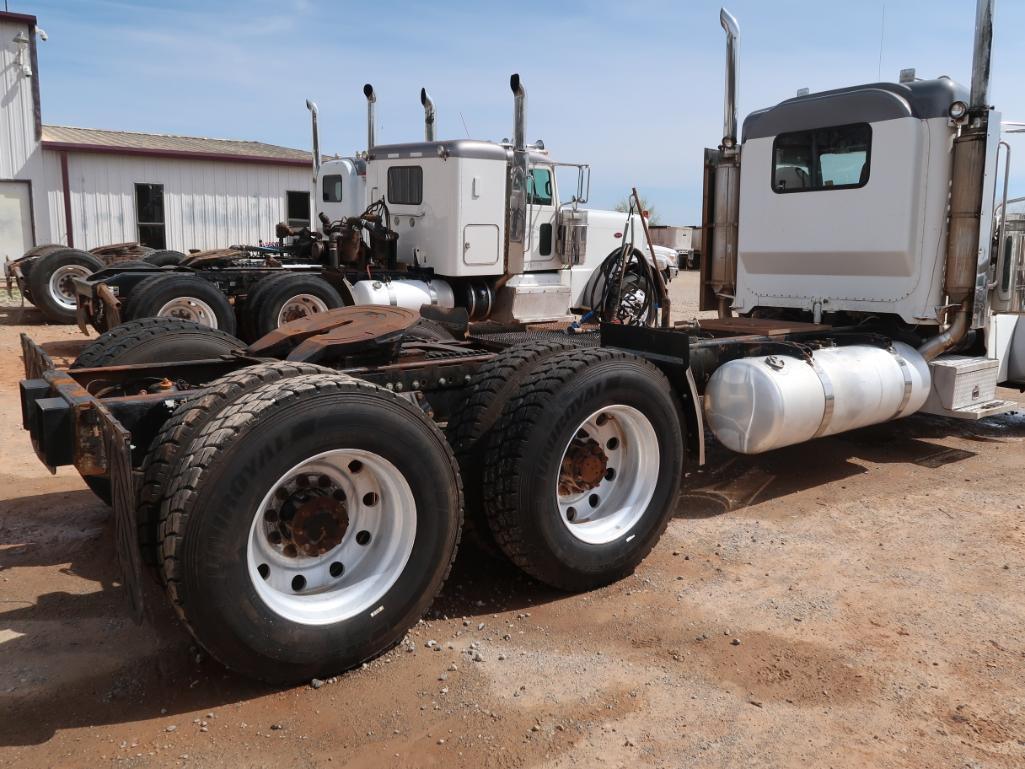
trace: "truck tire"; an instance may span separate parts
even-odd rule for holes
[[[390,391],[343,375],[317,374],[274,381],[235,398],[198,432],[175,469],[160,512],[160,553],[168,594],[179,615],[201,646],[228,668],[277,685],[337,674],[389,649],[418,621],[444,583],[456,551],[460,532],[462,496],[458,468],[443,435],[418,407]]]
[[[149,446],[141,467],[143,479],[139,492],[136,516],[139,543],[144,562],[153,565],[158,564],[159,510],[172,473],[176,467],[184,449],[208,421],[216,415],[224,405],[240,395],[270,382],[305,374],[334,373],[331,369],[313,364],[277,361],[245,367],[215,380],[205,387],[201,396],[180,402],[165,422]]]
[[[484,461],[484,509],[494,538],[510,560],[533,577],[566,591],[588,590],[627,576],[655,545],[671,518],[679,487],[685,453],[679,404],[666,376],[649,362],[625,352],[593,348],[553,354],[516,388],[490,435]]]
[[[245,344],[234,336],[193,322],[173,318],[157,317],[128,321],[102,334],[85,348],[71,365],[71,368],[88,368],[136,363],[169,362],[219,357],[234,350],[245,349]]]
[[[529,341],[509,347],[477,369],[467,396],[453,414],[446,427],[446,436],[458,461],[463,482],[465,505],[464,538],[489,555],[501,553],[492,536],[483,511],[483,497],[484,453],[488,436],[509,399],[525,379],[530,376],[545,359],[555,353],[577,348],[570,340],[543,339]]]
[[[268,284],[255,303],[247,308],[249,312],[249,323],[255,340],[273,331],[285,323],[344,306],[341,296],[326,280],[314,275],[290,274]]]
[[[262,298],[270,288],[278,281],[288,277],[291,273],[285,269],[277,272],[273,272],[259,279],[245,298],[238,314],[240,321],[240,336],[250,342],[254,341],[258,338],[255,327],[255,320]]]
[[[431,341],[452,341],[456,338],[452,332],[440,323],[426,318],[422,318],[413,326],[404,333],[403,337],[414,340]]]
[[[170,273],[150,277],[140,283],[126,300],[124,307],[124,316],[127,321],[150,317],[171,317],[195,322],[231,334],[235,334],[236,322],[234,310],[227,298],[216,285],[197,275],[178,273]]]
[[[44,256],[55,251],[67,249],[69,247],[59,244],[42,244],[31,248],[23,254],[21,258],[39,257]]]
[[[103,334],[87,346],[71,365],[72,369],[140,363],[169,362],[193,359],[217,357],[230,351],[245,348],[241,341],[224,333],[186,321],[164,318],[148,318],[123,324]],[[96,496],[109,505],[112,498],[110,482],[106,476],[81,476]]]
[[[180,264],[187,256],[180,251],[168,249],[161,250],[157,250],[143,257],[143,260],[153,266],[174,266]]]
[[[76,249],[62,248],[50,252],[38,258],[32,265],[28,277],[28,283],[33,303],[49,322],[64,324],[75,322],[76,301],[72,279],[76,277],[84,277],[104,267],[103,263],[90,253]]]

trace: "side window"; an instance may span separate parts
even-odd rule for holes
[[[393,166],[388,169],[387,180],[387,197],[389,204],[420,205],[423,199],[423,169],[419,166]]]
[[[871,127],[866,123],[779,134],[774,141],[772,187],[775,192],[782,193],[834,189],[852,189],[864,186],[868,181],[870,170]]]
[[[335,203],[342,202],[343,198],[343,180],[341,175],[328,175],[323,178],[322,185],[322,196],[323,202]]]
[[[139,244],[158,249],[166,248],[164,204],[164,188],[162,184],[135,183],[135,190],[137,224]]]
[[[551,168],[537,167],[531,170],[527,185],[528,203],[535,205],[549,206],[553,204],[554,197]]]
[[[302,227],[310,225],[310,193],[305,191],[286,191],[286,219],[289,226],[294,227]]]

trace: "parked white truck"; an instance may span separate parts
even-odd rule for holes
[[[998,183],[999,119],[988,100],[993,0],[978,0],[971,90],[946,79],[871,84],[797,97],[749,115],[742,136],[735,130],[737,21],[723,9],[728,45],[724,131],[719,147],[706,152],[702,303],[719,317],[658,328],[605,322],[598,333],[467,334],[442,341],[408,337],[418,313],[401,307],[351,306],[280,328],[249,346],[218,331],[164,317],[131,322],[96,339],[69,369],[57,369],[39,346],[23,337],[22,416],[40,458],[47,466],[72,465],[113,505],[123,583],[141,617],[143,558],[159,567],[171,602],[197,642],[228,667],[269,681],[294,682],[335,674],[388,649],[421,617],[444,582],[466,524],[532,577],[562,590],[587,590],[626,576],[652,550],[681,504],[678,492],[685,465],[704,465],[706,426],[730,451],[757,453],[923,412],[968,419],[993,417],[1017,406],[995,392],[998,384],[1025,388],[1025,292],[1019,220],[1004,215],[1005,186]],[[572,261],[557,264],[541,247],[543,224],[562,225],[561,209],[548,212],[526,183],[547,160],[526,147],[519,130],[513,146],[439,143],[372,149],[367,181],[400,209],[407,259],[465,270],[462,286],[483,282],[500,308],[499,290],[516,276],[559,275],[559,288],[573,290]],[[434,213],[416,204],[420,174],[468,201],[460,226],[418,241]],[[494,223],[471,207],[476,202],[510,214],[497,235],[472,229]],[[429,250],[454,232],[463,255]]]
[[[284,322],[342,306],[377,304],[411,308],[466,309],[471,320],[511,325],[566,320],[591,309],[600,264],[623,248],[625,233],[634,232],[629,248],[635,260],[654,264],[667,282],[678,272],[673,250],[649,245],[638,214],[630,228],[625,213],[581,208],[588,198],[590,171],[588,165],[556,162],[541,142],[529,145],[525,142],[526,92],[517,74],[511,78],[515,109],[513,142],[434,139],[435,106],[425,90],[420,91],[425,113],[424,141],[378,145],[375,134],[376,93],[370,84],[363,87],[367,102],[367,151],[355,157],[321,161],[317,105],[308,100],[313,129],[313,207],[316,229],[305,260],[282,261],[273,267],[198,256],[173,269],[108,270],[76,283],[83,319],[102,329],[144,317],[178,317],[255,339]],[[556,171],[566,167],[576,172],[575,188],[566,196],[559,188]],[[656,295],[650,281],[631,288],[648,302]],[[283,272],[302,276],[283,281]],[[273,283],[273,301],[265,301]]]

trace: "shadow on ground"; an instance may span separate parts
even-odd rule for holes
[[[275,690],[231,674],[201,653],[172,613],[155,578],[146,583],[147,617],[141,626],[131,623],[127,597],[118,579],[110,511],[85,490],[9,499],[0,506],[0,691],[0,746],[43,743],[59,730],[136,721],[219,707],[266,694]],[[732,455],[713,442],[709,447],[708,469],[692,473],[685,480],[676,515],[685,519],[718,515],[868,472],[865,463],[902,463],[933,471],[974,457],[974,452],[933,443],[934,439],[956,436],[967,440],[1021,442],[1025,437],[1025,415],[1015,413],[980,424],[920,416],[754,457]],[[480,616],[551,602],[563,595],[524,576],[501,557],[465,542],[445,588],[430,611],[431,618]],[[6,575],[18,568],[17,584]],[[32,589],[39,582],[50,592]]]

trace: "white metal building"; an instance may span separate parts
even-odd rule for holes
[[[310,152],[261,143],[42,125],[35,16],[0,12],[0,259],[16,259],[35,244],[56,243],[87,249],[106,244],[135,241],[157,248],[202,249],[273,239],[276,222],[307,223],[310,215],[311,156]]]

